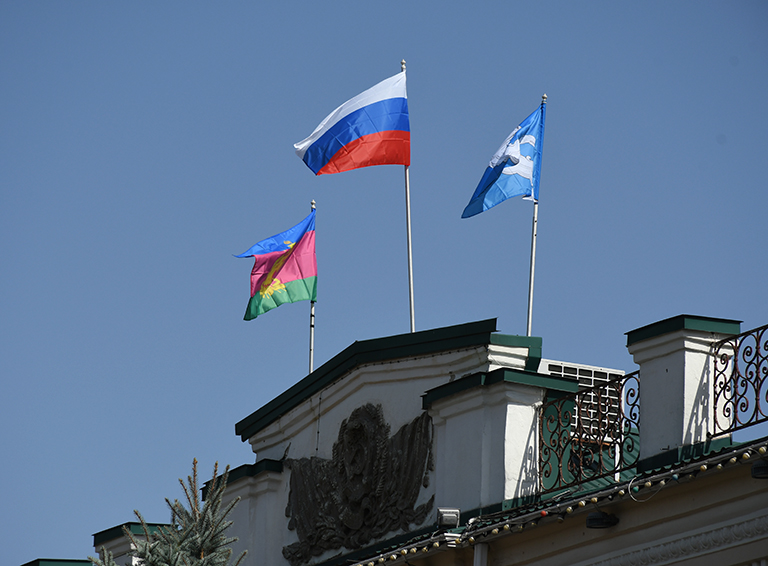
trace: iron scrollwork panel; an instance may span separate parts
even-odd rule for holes
[[[638,458],[639,410],[639,389],[638,374],[634,373],[614,379],[598,386],[556,399],[542,405],[539,418],[540,448],[539,455],[540,485],[543,493],[583,484],[588,481],[614,476],[634,466]]]
[[[715,402],[713,435],[737,431],[768,420],[768,325],[719,341],[713,345],[714,369],[713,391]]]

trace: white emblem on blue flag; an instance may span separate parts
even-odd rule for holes
[[[466,218],[487,210],[511,197],[522,196],[527,199],[538,200],[538,195],[541,159],[541,142],[543,134],[545,106],[543,102],[540,107],[518,126],[507,138],[492,157],[488,166],[469,203],[461,216]]]

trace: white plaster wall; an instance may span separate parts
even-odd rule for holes
[[[484,425],[481,413],[482,407],[482,393],[477,389],[467,394],[456,396],[453,403],[436,403],[430,411],[434,427],[434,441],[433,445],[436,469],[434,483],[436,507],[457,507],[466,511],[480,506],[480,497],[479,488],[482,475],[481,465],[484,446],[482,440]]]
[[[726,336],[713,333],[689,330],[680,330],[633,344],[627,348],[640,368],[640,426],[642,437],[640,459],[683,445],[706,441],[708,431],[712,431],[713,407],[712,383],[713,365],[711,345]]]
[[[288,520],[284,513],[287,500],[287,473],[263,472],[257,476],[244,478],[228,485],[224,498],[225,505],[238,496],[242,498],[229,517],[233,524],[228,531],[228,536],[237,537],[238,541],[231,545],[233,552],[232,561],[245,550],[249,551],[240,566],[262,566],[266,564],[288,564],[282,557],[282,547],[297,541],[297,536],[287,528]]]
[[[531,495],[539,490],[538,459],[539,448],[538,441],[538,410],[543,401],[544,391],[533,387],[517,386],[514,397],[506,404],[506,421],[504,443],[504,470],[505,474],[503,496],[504,500]]]
[[[138,563],[138,559],[131,556],[128,553],[133,550],[133,546],[128,538],[124,535],[108,541],[94,549],[98,556],[103,559],[104,555],[101,553],[102,547],[112,553],[115,563],[119,566],[133,566]]]
[[[407,358],[360,366],[324,390],[282,416],[249,439],[253,450],[260,458],[280,459],[285,455],[291,458],[317,456],[328,458],[342,422],[354,409],[367,403],[381,404],[393,434],[402,426],[421,414],[421,395],[428,390],[471,373],[495,370],[504,362],[506,367],[521,369],[525,363],[528,348],[516,348],[492,345],[453,351],[414,358]]]
[[[435,488],[436,506],[457,507],[465,511],[502,502],[503,500],[532,493],[537,489],[537,409],[543,400],[544,390],[526,385],[499,383],[488,387],[479,387],[435,402],[430,410],[435,430]]]
[[[382,405],[385,420],[390,426],[390,435],[394,435],[400,428],[422,414],[422,396],[426,391],[469,374],[504,367],[523,369],[528,349],[490,345],[359,366],[248,439],[258,460],[312,457],[329,459],[342,422],[357,408],[367,403]],[[227,497],[241,496],[242,500],[235,510],[231,535],[241,539],[234,546],[237,555],[244,548],[250,549],[244,566],[288,564],[281,554],[283,547],[298,541],[295,531],[288,531],[285,509],[288,500],[290,471],[286,468],[281,474],[265,473],[253,478],[244,478],[227,488]],[[476,472],[485,474],[483,502],[498,503],[505,489],[504,449],[494,447],[506,437],[506,405],[500,397],[486,408],[488,415],[478,421],[488,425],[478,442],[473,432],[476,428],[472,414],[451,425],[457,449],[478,450],[473,460],[483,466],[471,466]],[[451,500],[454,496],[467,497],[466,487],[474,482],[462,473],[466,462],[461,462],[462,471],[456,470],[456,461],[435,462],[436,470],[429,473],[430,485],[421,490],[416,506],[426,502],[434,495],[438,477],[450,478],[450,496],[443,501],[436,497],[432,513],[423,524],[434,523],[437,506],[457,505]],[[313,560],[319,562],[341,552],[335,549]],[[483,463],[483,454],[494,454],[494,460]],[[437,456],[439,439],[436,434],[432,449]],[[477,501],[479,493],[465,501]],[[481,398],[478,403],[489,402]]]
[[[640,428],[642,432],[641,459],[681,445],[682,439],[683,400],[685,396],[685,357],[680,337],[673,341],[671,334],[628,348],[634,360],[640,367]]]

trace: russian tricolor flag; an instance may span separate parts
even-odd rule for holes
[[[316,175],[336,173],[369,166],[391,164],[410,165],[410,131],[406,89],[406,76],[404,71],[383,81],[341,105],[323,120],[310,136],[294,145],[297,154]]]

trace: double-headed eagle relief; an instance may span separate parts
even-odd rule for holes
[[[283,556],[296,566],[328,550],[343,548],[356,549],[392,531],[408,530],[409,525],[422,523],[433,506],[434,497],[415,508],[421,486],[428,487],[428,472],[433,470],[431,420],[426,412],[403,427],[390,438],[390,427],[385,421],[381,405],[367,404],[354,410],[348,419],[343,421],[330,460],[317,457],[285,460],[285,465],[291,470],[289,499],[285,515],[290,518],[288,528],[297,532],[300,541],[283,548]]]

